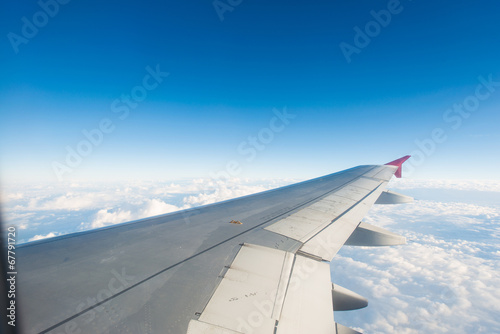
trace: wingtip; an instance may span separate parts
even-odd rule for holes
[[[396,171],[394,175],[398,178],[401,178],[402,176],[402,164],[411,157],[410,155],[406,155],[406,156],[400,158],[385,164],[386,165],[390,165],[399,167],[398,168]]]
[[[407,155],[405,156],[390,162],[386,163],[385,165],[401,166],[401,165],[412,156],[409,155]]]

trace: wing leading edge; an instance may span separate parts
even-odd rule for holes
[[[360,222],[371,206],[381,198],[390,203],[400,203],[397,196],[386,195],[386,184],[402,166],[389,164],[358,167],[293,185],[224,202],[97,230],[60,237],[21,246],[18,251],[19,272],[24,273],[18,281],[26,333],[125,333],[283,333],[347,333],[349,329],[335,323],[333,310],[355,309],[367,305],[362,297],[331,282],[329,262],[344,244],[361,245],[391,245],[404,243],[403,238],[382,229]]]

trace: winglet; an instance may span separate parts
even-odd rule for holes
[[[402,174],[402,164],[412,156],[408,155],[401,158],[395,160],[391,162],[384,164],[387,165],[398,166],[398,168],[395,173],[394,175],[398,178],[401,178]]]

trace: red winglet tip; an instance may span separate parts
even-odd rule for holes
[[[412,156],[408,155],[403,157],[390,162],[385,164],[386,165],[400,166],[407,160]]]
[[[386,165],[388,165],[397,166],[398,168],[395,173],[394,175],[398,178],[401,178],[402,176],[402,164],[412,156],[408,155],[390,162],[385,164]]]

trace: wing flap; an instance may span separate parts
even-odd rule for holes
[[[307,240],[330,223],[334,218],[353,205],[355,201],[347,198],[335,195],[331,195],[317,202],[309,207],[303,209],[265,228],[266,230],[280,234],[302,242]]]
[[[247,328],[258,328],[258,333],[273,333],[276,320],[279,319],[294,257],[292,253],[266,247],[248,244],[244,244],[237,255],[206,307],[201,314],[199,321],[237,332],[246,332]],[[255,318],[253,313],[257,314]]]
[[[229,329],[206,323],[196,320],[191,320],[188,327],[187,334],[242,334],[241,332],[237,332]]]
[[[364,198],[374,190],[379,188],[383,182],[365,177],[361,177],[338,189],[332,194],[325,197],[305,208],[296,212],[285,218],[265,228],[265,229],[276,233],[281,234],[299,241],[305,242],[329,225],[335,219],[364,200]]]
[[[309,240],[305,242],[299,251],[318,257],[326,261],[331,261],[335,255],[345,243],[359,224],[361,220],[366,214],[380,194],[383,187],[379,186],[363,199],[335,220],[323,230]]]
[[[304,333],[334,333],[335,328],[331,288],[330,267],[328,263],[318,261],[298,255],[296,257],[281,317],[277,329],[277,334]]]
[[[369,178],[375,178],[376,175],[380,172],[387,169],[386,166],[377,166],[373,168],[366,172],[365,172],[363,176]]]
[[[332,287],[329,264],[306,257],[266,247],[244,244],[210,300],[198,319],[190,322],[188,334],[212,333],[216,334],[251,333],[261,334],[320,333],[333,333],[335,329],[333,314]]]

